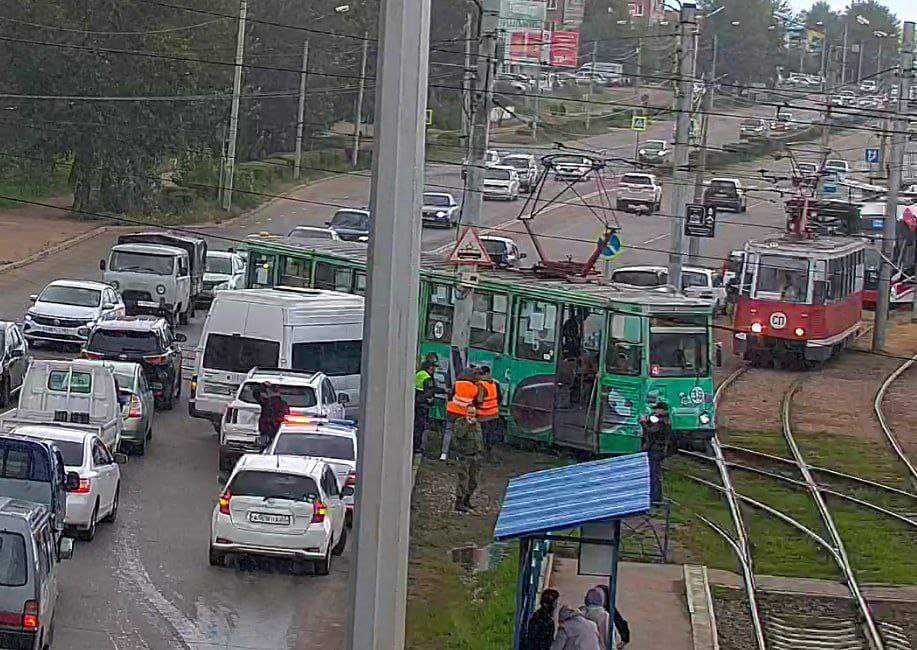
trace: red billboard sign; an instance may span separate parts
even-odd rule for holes
[[[542,34],[541,30],[517,30],[509,33],[509,60],[514,63],[525,62],[538,63],[541,59],[542,43],[543,45]]]
[[[579,32],[573,31],[556,31],[551,34],[550,42],[549,65],[556,67],[577,67],[578,63],[578,57],[580,36]]]

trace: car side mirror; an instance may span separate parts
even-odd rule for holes
[[[524,252],[520,252],[518,256],[520,260],[521,259],[525,259],[527,256],[528,255]]]
[[[176,342],[185,342],[188,340],[186,334],[177,332],[173,334],[173,337]]]
[[[326,221],[324,222],[326,226],[331,226],[331,221]]]
[[[65,482],[65,490],[69,492],[74,492],[79,489],[80,483],[80,478],[78,473],[73,471],[69,471],[66,475]]]
[[[115,308],[117,306],[113,303],[106,303],[102,305],[103,310],[111,310]]]
[[[61,560],[70,560],[73,556],[74,543],[72,538],[68,537],[62,537],[58,543],[58,555]]]
[[[350,400],[348,395],[344,393],[340,393],[337,397],[338,397],[338,403],[344,405],[342,404],[347,404],[351,401]]]
[[[353,486],[346,486],[341,490],[341,494],[342,498],[345,497],[352,496],[355,494],[355,490]]]
[[[106,270],[106,262],[104,259],[100,259],[99,262],[99,270],[104,271]]]
[[[38,297],[38,295],[37,294],[33,294],[29,296],[29,300],[34,303],[35,302],[37,301]]]
[[[126,464],[128,462],[128,458],[127,454],[119,452],[113,453],[113,458],[115,462],[120,465]]]

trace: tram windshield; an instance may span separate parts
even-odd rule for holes
[[[655,376],[675,377],[704,376],[709,373],[708,354],[708,335],[705,330],[674,327],[661,327],[653,326],[650,332],[650,375]]]
[[[779,299],[790,302],[806,302],[808,287],[809,259],[775,255],[762,255],[759,260],[756,287],[757,296],[761,298],[762,293],[779,295]]]

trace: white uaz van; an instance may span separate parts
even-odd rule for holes
[[[196,357],[188,413],[193,417],[209,419],[218,432],[224,410],[234,398],[241,383],[252,368],[280,368],[322,372],[328,376],[337,394],[346,396],[348,418],[357,415],[360,402],[360,374],[363,328],[364,300],[362,296],[325,290],[278,287],[271,289],[252,289],[218,292],[205,320]]]

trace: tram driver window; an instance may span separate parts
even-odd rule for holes
[[[557,306],[546,302],[538,301],[522,301],[520,309],[516,347],[516,356],[521,359],[549,362],[554,362],[556,349],[557,325]]]
[[[759,263],[756,287],[758,298],[763,293],[778,295],[780,300],[791,302],[806,302],[808,289],[808,260],[800,258],[772,255],[762,255]]]
[[[307,259],[291,257],[286,257],[282,259],[282,270],[280,278],[280,284],[284,286],[306,288],[310,287],[310,268],[311,262]]]
[[[505,334],[507,330],[507,325],[509,298],[505,295],[478,292],[474,293],[474,301],[471,321],[470,344],[473,348],[495,352],[503,352]]]
[[[315,270],[315,288],[350,293],[352,289],[352,269],[336,267],[326,263],[317,263]]]
[[[275,258],[269,255],[254,253],[250,257],[250,280],[248,284],[252,288],[269,288],[274,286],[274,276]]]
[[[452,288],[446,285],[432,284],[430,288],[430,297],[427,312],[427,319],[425,331],[425,340],[446,343],[451,342],[454,307],[454,297]]]
[[[650,375],[655,376],[685,377],[690,376],[706,376],[709,372],[709,337],[706,329],[693,327],[673,326],[667,323],[666,319],[653,319],[650,330]]]

